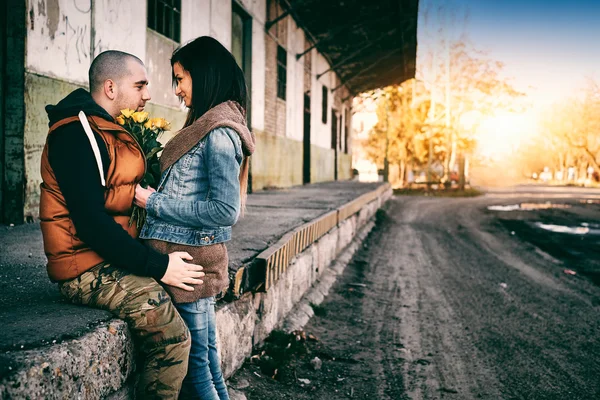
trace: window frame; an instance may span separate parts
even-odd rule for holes
[[[166,37],[175,42],[180,43],[181,39],[181,0],[147,0],[147,27],[161,35]]]
[[[286,102],[287,80],[287,52],[285,48],[281,45],[277,45],[277,60],[276,58],[277,66],[277,97],[282,100]]]
[[[328,89],[324,84],[322,87],[322,122],[323,124],[327,124],[328,114]]]

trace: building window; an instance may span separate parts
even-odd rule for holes
[[[322,121],[325,125],[327,123],[328,107],[328,92],[327,87],[323,86],[322,89]]]
[[[153,30],[177,42],[180,42],[181,20],[181,0],[148,0],[148,27]]]
[[[248,13],[234,1],[232,8],[232,47],[231,51],[238,64],[244,73],[247,87],[248,95],[247,111],[246,116],[249,124],[251,120],[251,82],[252,50],[252,19]]]
[[[349,150],[348,141],[349,143],[349,110],[345,108],[344,125],[344,153],[348,154]]]
[[[286,91],[287,69],[287,52],[282,46],[278,46],[277,53],[277,95],[280,99],[286,100]]]
[[[336,150],[339,148],[338,143],[338,117],[336,111],[332,109],[331,114],[331,148]]]

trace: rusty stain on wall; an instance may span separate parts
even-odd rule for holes
[[[46,13],[45,4],[43,0],[39,0],[41,1],[38,1],[38,15],[42,16],[46,16]]]
[[[35,24],[35,15],[33,7],[32,6],[29,13],[30,23],[30,29],[33,30],[34,30]]]
[[[60,20],[60,11],[59,0],[47,0],[46,6],[47,18],[47,22],[46,24],[49,30],[49,36],[53,41],[58,28]],[[42,10],[41,3],[39,9]],[[41,10],[39,15],[42,15]]]

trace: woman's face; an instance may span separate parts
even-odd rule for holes
[[[173,70],[177,85],[175,89],[175,94],[181,98],[182,98],[187,108],[192,106],[192,81],[190,73],[182,67],[182,65],[178,62],[173,65]]]

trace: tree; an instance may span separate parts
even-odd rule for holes
[[[429,180],[438,179],[448,182],[450,173],[458,159],[459,169],[464,185],[464,157],[471,155],[476,145],[476,128],[481,119],[491,116],[498,111],[517,107],[515,99],[521,96],[507,81],[500,76],[503,65],[490,59],[486,54],[470,47],[463,41],[453,43],[448,48],[448,58],[435,67],[442,71],[444,63],[450,63],[448,70],[450,75],[433,74],[434,78],[428,82],[413,79],[396,86],[392,86],[363,95],[377,100],[378,120],[365,144],[368,157],[379,166],[385,166],[386,153],[390,163],[399,165],[401,184],[405,182],[406,176],[405,171],[412,166],[423,168],[428,163],[427,171],[431,171],[431,165],[442,165],[442,175],[435,177],[431,176]],[[441,57],[432,56],[431,62],[433,66]],[[464,123],[466,115],[471,116],[469,125]]]
[[[423,85],[414,78],[399,85],[390,86],[364,95],[375,99],[377,103],[377,110],[378,122],[372,129],[369,136],[364,145],[367,156],[370,160],[380,167],[384,167],[386,156],[389,163],[397,165],[399,169],[400,184],[404,185],[408,171],[414,167],[422,167],[429,156],[429,140],[432,140],[433,158],[441,162],[444,156],[443,135],[442,126],[428,123],[428,115],[431,101]],[[434,132],[432,136],[428,134]]]

